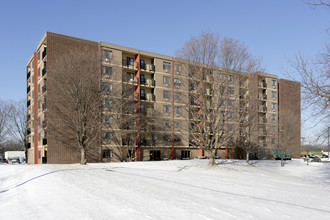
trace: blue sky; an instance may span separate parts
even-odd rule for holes
[[[266,72],[286,78],[282,71],[288,68],[288,59],[292,58],[299,52],[312,56],[318,52],[329,37],[326,30],[329,26],[330,17],[329,10],[322,8],[313,9],[299,0],[217,0],[163,1],[149,0],[132,1],[128,0],[122,1],[101,0],[85,1],[65,0],[49,1],[45,0],[19,1],[0,1],[0,58],[1,62],[0,75],[0,99],[20,100],[26,98],[26,63],[35,50],[37,45],[46,31],[50,31],[96,41],[102,41],[167,55],[174,56],[177,49],[181,48],[190,37],[197,35],[204,31],[216,32],[225,37],[230,37],[243,42],[248,46],[252,54],[263,59]]]

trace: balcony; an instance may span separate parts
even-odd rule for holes
[[[267,111],[267,107],[265,106],[259,106],[259,112],[266,112]]]
[[[258,87],[264,89],[268,88],[267,87],[267,86],[266,82],[259,82],[259,83]]]
[[[29,85],[27,88],[27,94],[29,94],[31,90],[31,87]]]
[[[43,68],[42,71],[42,76],[43,78],[46,74],[46,68]]]
[[[144,82],[141,81],[140,85],[141,83],[141,86],[150,87],[155,87],[155,80],[151,79],[153,80],[142,81]]]
[[[267,95],[263,94],[259,94],[259,100],[267,100]]]
[[[260,119],[259,117],[259,124],[266,124],[267,123],[267,119],[265,117],[261,117]]]
[[[27,106],[28,108],[31,104],[31,100],[28,100],[27,102]]]
[[[45,93],[47,90],[47,88],[45,84],[42,88],[42,93]]]
[[[27,143],[27,149],[31,148],[31,143]]]
[[[45,121],[42,121],[42,126],[44,129],[47,128],[47,121],[43,120]]]
[[[47,107],[46,103],[43,103],[42,106],[42,111],[44,111],[48,108]]]
[[[42,143],[42,145],[47,145],[47,139],[45,138],[43,138]]]
[[[27,114],[27,121],[30,121],[31,117],[30,113],[28,116]]]
[[[259,136],[267,136],[267,131],[265,130],[259,130]]]
[[[46,56],[47,55],[46,50],[48,48],[44,47],[44,49],[42,53],[42,58],[43,60]]]
[[[27,79],[28,81],[31,75],[31,72],[29,71],[27,75]]]
[[[125,68],[137,70],[137,68],[135,68],[134,61],[133,57],[132,59],[122,59],[122,66]]]
[[[140,69],[143,71],[150,72],[155,72],[155,65],[151,64],[145,64],[143,67],[142,65]]]
[[[154,102],[155,100],[155,95],[153,94],[149,94],[146,96],[141,96],[140,99],[142,101],[150,102]]]
[[[29,129],[27,129],[27,135],[30,135],[31,134],[31,130]]]
[[[130,78],[123,81],[123,82],[134,85],[138,85],[138,80],[135,80],[134,78]]]

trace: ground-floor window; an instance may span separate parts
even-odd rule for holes
[[[151,150],[150,153],[150,160],[153,161],[160,160],[161,158],[161,154],[160,150]]]
[[[112,156],[112,150],[108,149],[104,150],[102,150],[102,158],[106,159],[110,159]]]
[[[181,153],[181,159],[190,159],[190,151],[186,150],[182,150]]]

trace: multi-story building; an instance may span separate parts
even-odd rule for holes
[[[48,74],[56,74],[55,67],[57,59],[74,48],[86,47],[98,54],[100,71],[100,87],[103,91],[102,110],[100,143],[94,153],[98,156],[89,161],[101,162],[110,161],[123,161],[133,155],[136,160],[187,159],[207,155],[196,135],[198,126],[207,126],[200,121],[205,117],[207,109],[213,109],[212,104],[216,98],[225,103],[220,112],[227,117],[221,128],[226,134],[226,141],[220,144],[217,155],[223,158],[229,157],[234,141],[247,133],[261,148],[258,153],[258,157],[266,157],[273,154],[274,149],[282,147],[290,146],[291,156],[299,156],[300,142],[300,87],[299,83],[281,79],[274,75],[263,73],[248,74],[232,72],[224,74],[222,69],[215,67],[209,67],[205,73],[195,73],[189,70],[187,62],[176,58],[138,50],[103,42],[95,42],[62,35],[51,32],[47,32],[37,47],[36,52],[32,55],[27,64],[27,103],[28,137],[28,163],[78,163],[80,152],[63,146],[49,134],[56,132],[47,126],[47,120],[55,115],[51,107],[47,103],[54,102],[54,94],[47,94],[47,87],[52,86],[52,78]],[[116,126],[105,126],[115,122],[110,105],[113,98],[121,99],[125,106],[121,108],[120,118],[126,123]],[[294,128],[288,126],[287,115],[294,115],[297,119]],[[120,145],[111,140],[117,133],[120,137]],[[130,135],[137,136],[131,149]],[[290,129],[290,138],[281,138],[281,136],[287,134]],[[250,121],[248,128],[243,126],[246,121]],[[195,96],[200,93],[202,87],[202,96]],[[202,98],[204,103],[201,107]],[[110,96],[114,93],[116,97]],[[280,119],[285,118],[285,122]],[[153,124],[148,125],[153,120]]]

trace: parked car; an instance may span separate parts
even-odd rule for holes
[[[8,164],[8,160],[4,158],[0,160],[0,163],[3,163]]]
[[[321,158],[320,158],[316,156],[311,156],[310,159],[311,162],[321,162]]]

